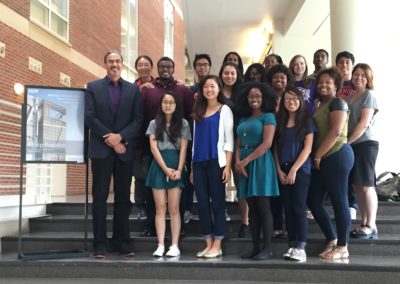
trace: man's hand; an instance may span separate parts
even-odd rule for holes
[[[105,135],[102,137],[106,139],[104,141],[109,147],[113,147],[112,148],[121,142],[122,138],[120,134],[118,133],[109,133]]]
[[[124,145],[121,143],[118,144],[113,147],[114,151],[118,154],[122,154],[126,153],[126,149]]]

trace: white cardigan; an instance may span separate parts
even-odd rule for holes
[[[221,168],[226,166],[226,151],[233,152],[234,148],[233,124],[233,114],[231,110],[227,105],[222,105],[220,112],[220,116],[218,134],[218,141],[217,145],[218,155],[218,163]],[[195,141],[195,137],[196,133],[195,131],[196,127],[196,121],[194,121],[193,136],[193,141]],[[193,142],[192,151],[192,155],[194,152],[194,144]]]

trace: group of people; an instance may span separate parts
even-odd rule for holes
[[[153,253],[153,257],[180,256],[179,239],[184,232],[184,216],[191,213],[195,192],[201,229],[206,245],[195,255],[200,258],[216,258],[223,254],[221,247],[226,225],[225,189],[232,176],[237,190],[237,196],[242,218],[238,236],[243,237],[249,227],[252,240],[252,248],[240,256],[245,259],[264,260],[271,258],[271,240],[273,236],[284,235],[283,224],[285,222],[289,249],[283,256],[287,260],[305,261],[308,229],[306,207],[310,211],[326,237],[326,246],[319,255],[322,259],[341,259],[349,257],[348,238],[373,239],[379,237],[376,225],[377,199],[374,189],[375,177],[374,171],[379,145],[373,130],[375,115],[378,111],[376,100],[373,94],[373,75],[370,66],[361,62],[354,66],[354,56],[345,50],[336,56],[336,67],[327,68],[329,53],[320,48],[314,55],[315,72],[309,75],[305,56],[295,55],[287,68],[277,54],[268,54],[263,64],[254,63],[244,71],[240,54],[230,51],[224,58],[218,76],[209,74],[212,64],[209,54],[196,54],[193,66],[198,78],[197,83],[189,88],[174,78],[174,61],[166,56],[157,61],[158,78],[152,78],[153,61],[147,55],[139,56],[135,64],[139,77],[135,84],[129,83],[121,78],[122,56],[114,49],[103,57],[108,76],[88,84],[86,94],[86,123],[90,131],[89,153],[93,177],[92,194],[93,198],[94,258],[105,258],[107,249],[129,256],[134,255],[129,233],[129,216],[132,204],[129,198],[132,173],[135,177],[135,201],[139,208],[139,215],[147,217],[144,236],[157,236],[158,245]],[[111,178],[113,176],[114,202],[113,233],[111,247],[107,247],[106,222],[106,206]],[[357,204],[361,215],[361,225],[351,231],[351,207]],[[145,177],[135,174],[135,168],[140,166],[144,156],[152,159]],[[170,216],[171,245],[165,250],[166,216],[167,208]],[[336,230],[325,207],[326,198],[331,202],[335,216]]]

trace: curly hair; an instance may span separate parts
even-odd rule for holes
[[[248,100],[248,95],[251,89],[255,88],[259,89],[262,94],[262,103],[261,108],[262,112],[266,113],[270,112],[273,113],[275,109],[276,105],[275,92],[268,84],[254,81],[255,82],[249,82],[242,84],[238,94],[237,107],[238,114],[240,119],[242,118],[251,116],[253,111],[249,105]]]
[[[336,94],[341,90],[343,82],[342,77],[340,73],[335,67],[331,67],[331,68],[324,69],[319,72],[316,79],[317,85],[318,87],[318,83],[320,79],[323,75],[327,75],[333,79],[336,89]]]

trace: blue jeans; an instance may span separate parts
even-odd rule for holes
[[[284,206],[285,212],[286,229],[288,234],[289,247],[296,248],[305,249],[307,241],[308,225],[307,215],[305,210],[306,208],[306,202],[310,184],[311,175],[299,169],[296,174],[296,179],[294,185],[284,185],[280,183],[280,191]],[[286,166],[284,164],[280,167],[285,173],[289,173],[292,164]]]
[[[225,215],[225,185],[222,181],[222,172],[224,168],[220,168],[217,160],[207,160],[209,161],[193,162],[193,179],[196,196],[202,233],[205,238],[223,239],[226,222]],[[211,210],[212,210],[213,216],[212,218]]]
[[[308,196],[308,206],[317,222],[324,234],[327,240],[330,241],[337,239],[337,246],[346,246],[348,242],[351,221],[349,209],[348,194],[348,179],[350,171],[354,163],[354,156],[352,148],[348,144],[344,144],[340,150],[321,160],[320,166],[320,170],[313,170],[312,174],[310,190]],[[324,196],[328,193],[334,210],[336,226],[337,236],[335,232],[328,212],[323,204]]]

